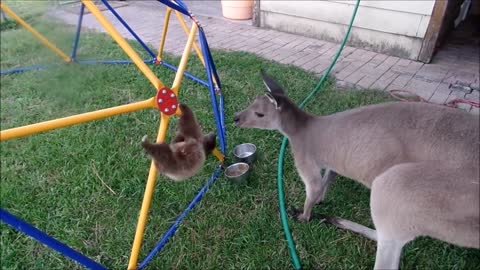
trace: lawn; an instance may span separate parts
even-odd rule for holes
[[[139,144],[143,135],[155,136],[159,122],[159,111],[145,110],[107,119],[7,141],[1,143],[1,206],[76,249],[112,269],[126,268],[150,163]],[[291,269],[291,264],[278,213],[276,182],[276,165],[281,138],[278,132],[235,128],[231,120],[234,113],[245,108],[264,87],[259,75],[260,68],[264,68],[280,80],[293,100],[300,102],[318,81],[318,77],[297,68],[268,61],[247,53],[212,51],[222,81],[226,107],[227,137],[229,148],[239,143],[254,142],[261,152],[248,183],[242,186],[233,185],[222,176],[216,181],[200,203],[187,217],[176,234],[150,265],[150,269]],[[156,92],[140,72],[133,65],[57,65],[50,69],[1,77],[1,130],[8,128],[147,99]],[[292,231],[304,269],[371,269],[374,263],[375,243],[352,233],[338,230],[316,220],[303,224],[290,220]],[[178,184],[159,176],[156,187],[140,258],[145,256],[209,177],[218,163],[211,156],[201,174]],[[82,269],[78,265],[1,223],[1,269]],[[460,248],[428,238],[421,238],[407,245],[402,258],[402,269],[474,269],[480,265],[480,254],[478,250]],[[324,205],[315,208],[313,212],[339,216],[371,226],[368,189],[348,179],[340,177],[333,184]],[[52,55],[23,29],[2,30],[1,67],[6,68],[56,61]],[[315,114],[328,114],[367,104],[383,102],[389,98],[382,92],[337,90],[329,83],[306,108]],[[215,128],[207,89],[184,78],[179,99],[193,108],[205,130],[210,131]],[[80,58],[126,59],[125,55],[109,37],[95,33],[82,33],[79,54]],[[291,156],[287,155],[285,167],[285,190],[288,207],[301,207],[305,196],[303,186],[293,165]],[[41,19],[36,19],[31,21],[65,50],[71,46],[72,29]],[[174,73],[160,66],[153,66],[154,72],[168,85],[172,84]],[[204,78],[204,70],[193,56],[187,70]],[[166,55],[169,62],[178,64],[179,58]],[[174,133],[175,119],[171,126],[170,135]]]

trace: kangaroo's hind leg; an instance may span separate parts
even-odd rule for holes
[[[398,268],[398,263],[403,245],[418,236],[427,236],[461,246],[468,247],[480,247],[480,226],[479,171],[477,165],[473,166],[468,164],[458,165],[453,165],[436,161],[427,161],[423,162],[399,164],[389,169],[375,179],[372,185],[371,200],[372,219],[377,230],[378,244],[376,269]]]
[[[390,168],[376,178],[372,185],[370,203],[372,219],[376,229],[377,243],[377,249],[374,269],[398,269],[400,262],[403,246],[421,234],[417,231],[418,224],[418,218],[415,216],[418,208],[418,195],[413,191],[418,188],[414,184],[423,180],[412,175],[409,164],[400,164]]]
[[[330,185],[337,175],[338,174],[334,171],[328,168],[326,168],[324,173],[322,177],[322,190],[319,195],[315,202],[315,204],[319,204],[324,201],[326,194]]]
[[[399,267],[402,250],[405,244],[409,242],[404,240],[395,240],[379,239],[377,243],[377,250],[374,269],[382,270],[387,269],[398,269]]]

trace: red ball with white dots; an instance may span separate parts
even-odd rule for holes
[[[166,87],[163,87],[157,91],[156,98],[156,103],[159,110],[163,113],[167,115],[174,115],[178,107],[178,101],[177,97],[174,92],[170,89]]]

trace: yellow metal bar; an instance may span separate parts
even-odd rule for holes
[[[175,15],[176,15],[184,31],[187,36],[190,34],[190,30],[189,30],[187,25],[183,18],[181,13],[177,11],[175,11]],[[199,47],[196,41],[194,41],[193,46],[194,49],[202,64],[205,66],[205,64],[203,56]]]
[[[219,161],[223,163],[224,161],[224,155],[216,148],[215,148],[212,153]]]
[[[149,173],[145,191],[138,221],[135,235],[128,266],[128,270],[136,269],[137,265],[139,252],[140,250],[145,228],[152,197],[156,180],[157,170],[152,160]],[[169,116],[161,114],[161,120],[157,137],[157,142],[163,142],[165,139],[169,121]]]
[[[190,53],[197,29],[198,29],[197,25],[193,22],[192,25],[184,51],[182,55],[174,81],[172,85],[172,89],[176,95],[178,95],[178,91],[183,77],[183,73],[185,72],[186,67]]]
[[[70,62],[71,60],[69,56],[68,56],[46,38],[37,31],[31,26],[27,23],[15,13],[4,4],[0,1],[0,8],[5,11],[5,13],[15,20],[27,30],[31,33],[42,43],[54,52],[59,56],[66,62]]]
[[[166,39],[167,32],[169,24],[170,18],[170,17],[172,10],[169,6],[166,11],[166,16],[165,16],[163,28],[162,35],[161,37],[159,50],[157,55],[157,59],[159,62],[162,58],[162,56]]]
[[[90,0],[82,0],[82,2],[92,14],[93,14],[103,27],[112,37],[130,58],[143,73],[156,89],[161,89],[164,85],[153,72],[144,62],[140,57],[128,43],[113,26],[103,15],[94,3]]]
[[[0,141],[2,141],[38,133],[50,130],[64,127],[109,117],[116,115],[148,108],[156,107],[155,97],[150,98],[150,99],[134,103],[114,107],[95,111],[62,118],[19,127],[6,130],[0,132]]]
[[[191,33],[190,32],[187,25],[180,12],[176,11],[175,12],[175,13],[184,31],[187,36]],[[194,41],[193,45],[194,51],[195,49],[196,54],[200,60],[203,65],[205,66],[205,62],[203,56],[199,47],[196,41]],[[212,77],[213,81],[215,85],[218,85],[216,81],[215,77]]]
[[[190,37],[191,33],[192,34],[187,25],[181,13],[177,11],[175,11],[175,15],[176,15],[178,20],[186,35]],[[203,65],[205,66],[205,62],[203,56],[199,47],[196,41],[194,40],[192,44],[197,56]],[[223,163],[225,158],[223,154],[216,148],[215,148],[212,153],[219,161]],[[212,77],[214,84],[217,85],[217,83],[215,79],[215,77]],[[177,74],[178,76],[178,71]]]

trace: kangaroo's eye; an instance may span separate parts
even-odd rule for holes
[[[255,113],[256,116],[262,118],[260,117],[264,117],[264,114],[256,112]]]

